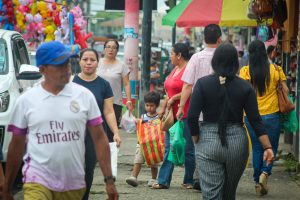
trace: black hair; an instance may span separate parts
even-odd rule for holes
[[[219,26],[215,24],[210,24],[206,26],[204,30],[204,39],[206,44],[216,44],[218,39],[220,38],[222,34],[221,30]]]
[[[186,44],[182,43],[176,43],[175,45],[174,43],[173,50],[174,51],[176,55],[181,54],[181,56],[182,56],[184,60],[188,60],[190,59],[189,48]]]
[[[221,142],[222,146],[227,146],[226,137],[227,120],[229,113],[231,109],[231,102],[228,95],[226,84],[228,82],[235,77],[237,73],[239,68],[238,55],[236,48],[230,43],[227,42],[220,45],[215,51],[212,60],[212,67],[214,71],[218,78],[219,80],[219,76],[226,77],[226,79],[225,84],[221,84],[220,89],[219,98],[220,106],[221,106],[220,110],[221,112],[219,116],[218,123],[218,132]]]
[[[107,40],[106,40],[104,44],[104,48],[106,48],[107,43],[110,42],[114,42],[115,43],[117,47],[117,52],[119,49],[119,44],[117,40],[113,39],[109,39]]]
[[[144,100],[144,102],[147,103],[153,103],[158,107],[160,103],[160,94],[158,92],[152,91],[150,93],[149,91],[146,95],[145,93]]]
[[[275,47],[276,46],[271,45],[267,47],[267,53],[268,55],[274,51]]]
[[[91,48],[86,48],[80,51],[79,60],[80,58],[80,61],[83,56],[85,52],[89,52],[90,51],[94,53],[98,62],[99,62],[99,57],[98,53],[95,49]]]
[[[265,46],[263,42],[259,40],[253,40],[249,45],[249,50],[248,48],[249,54],[249,68],[251,79],[250,81],[253,87],[258,94],[259,96],[263,96],[265,93],[268,86],[270,82],[270,70],[269,63]]]
[[[215,51],[211,62],[214,72],[219,76],[223,76],[229,78],[236,76],[237,73],[239,68],[238,55],[236,48],[230,43],[227,42],[220,45]]]

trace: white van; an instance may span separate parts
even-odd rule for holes
[[[11,134],[7,132],[7,126],[15,103],[20,94],[28,88],[32,86],[35,81],[41,77],[37,67],[30,65],[28,53],[24,40],[21,34],[17,32],[13,31],[4,30],[0,29],[0,142],[2,147],[3,155],[3,162],[6,162],[8,146],[11,139]]]

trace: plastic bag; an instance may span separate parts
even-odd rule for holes
[[[119,149],[117,147],[116,142],[113,142],[109,143],[110,147],[111,161],[112,175],[116,177],[117,175],[117,163],[118,153]]]
[[[126,111],[123,115],[121,121],[121,127],[128,133],[135,133],[136,129],[136,120],[132,113],[128,110],[126,110]]]
[[[185,160],[185,147],[186,141],[184,137],[183,136],[184,124],[182,121],[178,121],[169,129],[170,139],[170,151],[168,156],[168,160],[172,162],[173,164],[177,166],[181,166],[184,164]]]
[[[297,131],[298,127],[298,121],[296,113],[296,109],[295,109],[290,112],[285,114],[282,114],[281,117],[281,122],[282,128],[288,132],[293,133],[295,133]],[[293,97],[289,95],[289,98],[292,103],[294,103],[293,101]]]

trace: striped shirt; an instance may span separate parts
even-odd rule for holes
[[[202,77],[206,76],[212,73],[213,73],[213,68],[212,70],[211,62],[215,49],[216,48],[206,48],[203,50],[193,55],[189,61],[182,77],[181,80],[188,84],[190,84],[194,86],[198,79]]]

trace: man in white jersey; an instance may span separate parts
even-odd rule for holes
[[[9,146],[8,153],[6,177],[4,189],[4,199],[13,199],[11,188],[23,158],[25,163],[23,168],[24,194],[24,200],[46,199],[53,200],[81,200],[85,190],[84,167],[85,163],[84,156],[84,142],[86,127],[88,128],[94,143],[96,153],[104,178],[106,185],[106,189],[109,199],[118,199],[118,194],[114,183],[115,179],[112,175],[110,157],[110,151],[107,137],[102,127],[102,119],[94,95],[88,90],[83,87],[69,81],[71,71],[69,63],[70,53],[60,42],[48,42],[43,44],[37,49],[36,56],[37,65],[44,76],[44,81],[40,84],[25,93],[18,99],[8,128],[13,134],[12,140]]]
[[[182,90],[181,95],[178,112],[175,114],[178,119],[183,113],[183,109],[186,102],[189,98],[192,92],[193,86],[196,84],[197,80],[214,72],[212,68],[211,62],[214,52],[218,45],[222,42],[221,37],[221,30],[219,26],[215,24],[210,24],[205,27],[204,32],[204,39],[207,46],[202,51],[197,53],[192,56],[188,63],[185,71],[181,79],[184,83]],[[198,166],[196,161],[196,169],[194,175],[194,188],[200,190],[199,181]],[[199,121],[202,121],[202,114],[200,114]]]

